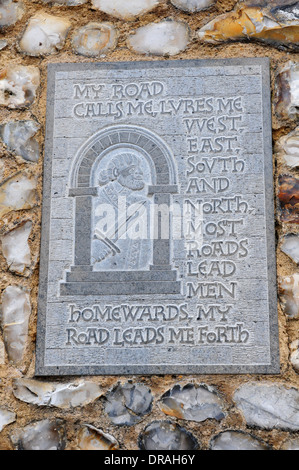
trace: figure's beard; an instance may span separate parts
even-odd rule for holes
[[[133,177],[127,177],[120,175],[118,179],[118,182],[123,186],[135,191],[137,190],[141,190],[144,188],[145,184],[143,180],[134,179]]]

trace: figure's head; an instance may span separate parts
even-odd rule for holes
[[[142,190],[145,185],[143,176],[143,172],[141,166],[141,161],[136,155],[129,153],[124,152],[116,157],[115,156],[108,165],[107,169],[100,172],[99,179],[99,184],[104,185],[111,181],[117,180],[121,185],[128,188],[132,190]]]

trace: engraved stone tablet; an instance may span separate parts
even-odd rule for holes
[[[48,67],[47,130],[45,159],[37,358],[36,375],[250,373],[279,373],[275,255],[269,67],[268,59],[242,59],[238,60],[172,61],[85,64],[55,64]]]

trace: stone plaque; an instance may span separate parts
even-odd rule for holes
[[[279,373],[272,162],[269,64],[267,59],[241,59],[235,60],[172,61],[83,64],[53,64],[48,71],[47,126],[45,159],[37,356],[36,375],[250,373]]]

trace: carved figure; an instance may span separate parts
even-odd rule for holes
[[[149,265],[151,252],[150,241],[147,233],[150,201],[142,191],[145,187],[144,175],[142,169],[142,163],[140,158],[134,154],[125,150],[118,155],[112,158],[107,167],[99,172],[98,183],[100,188],[95,202],[94,235],[92,246],[92,261],[96,270],[134,270],[144,268]]]

